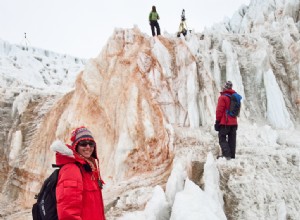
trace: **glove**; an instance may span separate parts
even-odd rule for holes
[[[219,131],[220,129],[220,121],[216,120],[214,125],[215,131]]]

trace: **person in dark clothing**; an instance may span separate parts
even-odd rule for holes
[[[160,27],[158,22],[159,18],[159,16],[156,10],[156,7],[154,6],[152,6],[152,10],[149,15],[149,23],[151,27],[152,35],[152,36],[159,35],[160,35]],[[156,32],[155,34],[155,30],[156,28]]]
[[[231,81],[227,81],[224,86],[222,92],[220,92],[220,96],[218,100],[216,111],[216,115],[215,130],[219,132],[218,136],[219,138],[219,143],[221,147],[222,152],[222,156],[220,157],[225,157],[227,160],[235,158],[236,146],[236,133],[238,125],[237,121],[237,117],[232,117],[226,113],[226,110],[228,110],[230,105],[230,99],[226,94],[232,95],[232,94],[236,92],[232,89],[232,83]]]

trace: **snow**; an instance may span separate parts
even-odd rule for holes
[[[159,186],[156,186],[153,191],[153,195],[151,199],[148,202],[143,212],[139,212],[131,213],[127,214],[122,217],[119,218],[119,220],[169,220],[168,205],[163,189]]]
[[[17,112],[20,115],[25,111],[31,99],[31,95],[30,94],[26,92],[21,92],[16,98],[13,103],[12,112],[12,117],[14,117]]]
[[[269,69],[264,75],[264,80],[267,96],[267,101],[268,119],[273,126],[277,128],[292,128],[293,124],[291,120],[285,104],[283,96],[281,91],[276,81],[273,71]]]
[[[219,172],[216,165],[213,155],[210,151],[207,156],[207,160],[204,167],[204,176],[205,188],[205,192],[208,196],[209,197],[213,199],[214,210],[222,210],[223,208],[224,203],[223,198],[223,194],[220,189],[219,187],[220,183],[219,178]],[[217,213],[220,219],[226,219],[226,218],[223,212],[219,212],[221,213]]]
[[[204,173],[205,185],[205,189],[203,190],[193,182],[186,177],[183,190],[177,187],[178,193],[176,193],[175,199],[174,203],[172,207],[171,220],[190,219],[188,220],[207,219],[207,220],[214,219],[219,220],[226,219],[223,209],[223,203],[222,194],[219,188],[219,174],[217,168],[216,163],[211,153],[209,153],[205,164]],[[181,173],[185,173],[181,170],[177,170]],[[172,184],[171,182],[168,184]]]
[[[227,60],[226,69],[226,79],[230,79],[230,80],[235,86],[235,90],[243,97],[245,97],[244,89],[242,81],[242,78],[239,69],[238,61],[237,57],[237,53],[235,51],[232,47],[231,43],[227,42],[229,41],[224,40],[222,46],[222,50],[226,55]]]
[[[150,199],[145,208],[145,215],[147,220],[166,220],[169,218],[169,214],[168,205],[164,191],[161,186],[156,186],[154,189],[152,198]]]
[[[187,79],[187,87],[186,85],[187,90],[188,114],[191,128],[195,128],[199,126],[199,120],[198,105],[197,105],[199,85],[197,83],[197,74],[196,65],[189,65],[187,70],[183,70],[189,73]]]
[[[120,220],[168,220],[166,219],[177,220],[185,219],[194,220],[202,219],[213,220],[219,220],[226,219],[223,209],[223,205],[222,194],[219,188],[219,176],[216,164],[212,154],[210,153],[207,158],[205,166],[205,177],[207,185],[204,191],[198,186],[187,178],[185,169],[180,161],[176,162],[168,180],[166,188],[166,192],[159,186],[154,187],[151,199],[147,203],[144,211],[140,211],[128,213],[117,219]],[[169,213],[172,207],[171,217],[169,219]]]
[[[159,59],[162,68],[162,72],[163,74],[166,78],[170,78],[172,76],[171,65],[171,57],[170,57],[168,52],[166,49],[158,39],[154,38],[153,45],[153,52],[157,59],[158,61]]]
[[[22,46],[9,44],[9,43],[0,39],[0,88],[12,88],[16,87],[29,89],[32,90],[41,89],[45,92],[62,92],[64,93],[71,90],[74,86],[76,76],[83,67],[85,61],[68,55],[64,55],[49,51],[31,47],[25,48]]]
[[[209,220],[215,220],[226,219],[225,214],[223,218],[218,217],[218,212],[223,210],[216,210],[216,201],[214,201],[194,183],[188,179],[186,179],[185,184],[184,191],[177,193],[173,207],[171,216],[170,220],[178,220],[183,219],[196,220],[200,219]]]
[[[143,118],[142,122],[143,122],[145,136],[147,139],[151,139],[154,135],[155,133],[153,125],[151,120],[150,108],[149,104],[145,101],[147,100],[142,100],[142,106],[143,112],[142,116]]]
[[[17,162],[15,160],[17,159],[19,151],[20,151],[22,144],[22,132],[19,130],[17,131],[13,134],[13,136],[11,144],[11,150],[9,156],[10,165],[14,164],[15,163]]]
[[[174,205],[173,204],[175,200],[176,193],[183,190],[184,184],[185,179],[187,178],[186,167],[179,161],[175,161],[174,164],[171,174],[168,179],[168,181],[166,187],[166,195],[170,205]]]

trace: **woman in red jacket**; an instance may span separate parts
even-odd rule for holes
[[[103,200],[101,191],[103,182],[100,175],[99,164],[96,149],[96,144],[90,131],[84,127],[80,127],[73,131],[71,136],[72,145],[65,145],[62,143],[54,145],[55,146],[51,148],[56,151],[56,164],[62,167],[59,173],[56,192],[58,219],[61,220],[105,220]]]
[[[230,99],[226,94],[232,95],[232,94],[236,92],[232,89],[232,83],[231,81],[227,81],[224,86],[219,98],[216,110],[216,116],[215,129],[220,132],[219,133],[218,135],[219,139],[219,143],[221,147],[222,151],[222,156],[220,157],[224,157],[227,159],[235,158],[236,146],[236,139],[237,121],[237,117],[232,117],[228,114],[225,111],[229,109],[230,103]]]

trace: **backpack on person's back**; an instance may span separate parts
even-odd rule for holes
[[[227,94],[223,94],[226,96],[230,98],[230,104],[229,109],[226,110],[226,114],[231,116],[232,117],[238,117],[240,112],[241,104],[241,102],[242,96],[235,92],[235,93],[231,94],[233,95]]]
[[[58,175],[60,170],[60,167],[59,169],[55,169],[52,173],[44,182],[39,193],[35,195],[35,199],[37,199],[37,202],[33,205],[32,210],[32,214],[33,220],[56,220],[58,219],[56,206],[56,187],[58,179]],[[57,167],[56,165],[52,165],[53,167]]]
[[[59,172],[62,166],[57,166],[59,165],[52,164],[53,169],[54,168],[58,168],[59,169],[55,169],[52,173],[44,182],[39,193],[35,195],[35,199],[37,199],[37,203],[33,204],[32,210],[32,214],[33,220],[58,220],[56,200],[56,184],[57,186]],[[75,164],[79,167],[79,166],[76,162]]]

